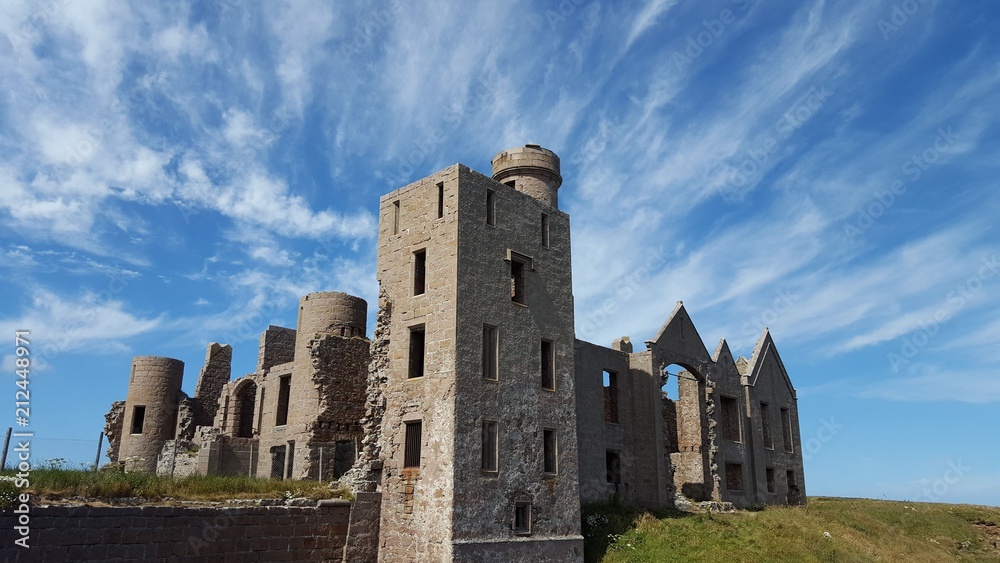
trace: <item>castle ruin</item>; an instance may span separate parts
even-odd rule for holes
[[[237,473],[277,478],[341,480],[358,492],[380,499],[372,515],[379,561],[582,561],[581,503],[615,500],[658,509],[689,501],[725,501],[739,507],[806,502],[795,390],[766,328],[749,358],[734,358],[724,338],[710,355],[682,304],[678,302],[658,332],[637,352],[628,336],[607,347],[575,339],[569,216],[557,207],[562,180],[558,156],[536,144],[499,152],[493,160],[492,178],[458,163],[383,196],[380,200],[377,275],[381,289],[373,338],[367,337],[365,300],[339,292],[312,293],[300,299],[296,329],[271,326],[261,335],[256,372],[230,381],[232,348],[212,343],[193,398],[181,392],[182,361],[150,356],[135,357],[126,401],[115,403],[107,417],[111,459],[131,470],[185,473]]]

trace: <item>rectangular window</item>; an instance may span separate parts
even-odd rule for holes
[[[400,222],[400,200],[393,201],[392,216],[392,234],[394,235],[399,234]]]
[[[278,403],[276,411],[275,426],[282,426],[287,424],[290,395],[290,375],[280,377],[279,382],[279,388]]]
[[[787,408],[781,408],[780,411],[782,428],[784,449],[789,452],[793,452],[793,447],[791,431],[790,415]]]
[[[762,429],[763,444],[765,448],[771,449],[773,448],[773,444],[770,426],[769,405],[761,401],[760,406]]]
[[[552,429],[543,429],[543,473],[553,474],[557,474],[557,459],[558,451],[556,430]]]
[[[413,252],[413,295],[421,295],[425,293],[426,270],[426,250],[424,249]]]
[[[540,346],[541,376],[541,385],[543,389],[555,390],[554,371],[554,355],[552,342],[547,340],[542,340]]]
[[[424,373],[425,355],[425,329],[423,325],[410,328],[409,355],[409,360],[408,379],[423,377]]]
[[[405,423],[404,461],[403,468],[419,467],[421,459],[422,421],[411,421]]]
[[[483,378],[492,380],[497,380],[498,376],[498,332],[497,327],[484,324],[483,329],[482,371]]]
[[[606,478],[608,483],[618,484],[621,483],[621,472],[620,453],[609,450],[606,453]]]
[[[792,470],[786,470],[786,484],[790,492],[791,491],[797,488],[795,477],[795,472]]]
[[[604,370],[603,375],[604,399],[604,419],[606,422],[619,423],[619,408],[617,375],[615,372]]]
[[[776,489],[775,485],[774,476],[774,468],[770,467],[766,467],[766,474],[767,492],[774,493]]]
[[[498,471],[498,422],[490,420],[484,420],[482,424],[482,471],[494,472]]]
[[[722,396],[721,401],[722,430],[723,436],[726,440],[737,442],[741,442],[740,429],[740,425],[737,400],[734,398]]]
[[[495,219],[496,221],[495,213],[496,209],[495,200],[495,192],[492,190],[487,190],[486,201],[486,223],[489,225],[495,225]]]
[[[133,407],[133,414],[131,428],[131,434],[142,434],[143,430],[146,406],[137,405]]]
[[[525,502],[517,502],[515,505],[513,530],[515,534],[522,535],[527,535],[531,533],[531,503]]]
[[[437,193],[438,197],[437,206],[437,217],[442,219],[444,212],[444,182],[437,183]]]
[[[541,216],[541,242],[543,247],[548,248],[549,246],[549,216],[543,213]]]
[[[511,300],[516,303],[525,304],[525,297],[524,262],[513,256],[510,262],[510,272],[511,280],[510,284]]]
[[[727,463],[725,466],[725,473],[727,490],[734,491],[739,491],[743,490],[742,481],[742,464],[737,464]]]

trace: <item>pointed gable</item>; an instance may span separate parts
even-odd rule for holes
[[[702,340],[682,303],[679,300],[671,314],[661,327],[654,339],[646,342],[648,348],[652,349],[657,359],[667,364],[674,363],[691,367],[702,372],[703,376],[707,375],[707,366],[711,365],[712,361]]]
[[[779,373],[791,396],[795,399],[796,393],[768,329],[766,327],[757,342],[749,363],[749,382],[751,386],[756,386],[762,373]]]

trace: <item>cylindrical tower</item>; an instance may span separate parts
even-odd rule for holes
[[[183,376],[184,362],[171,358],[155,356],[138,356],[133,359],[131,376],[125,409],[125,417],[118,460],[124,462],[127,470],[155,473],[158,455],[165,441],[175,438],[178,403]]]
[[[309,358],[308,342],[318,335],[366,336],[367,304],[364,299],[341,292],[315,292],[300,298],[295,347],[295,361]]]
[[[513,187],[552,207],[558,208],[558,199],[557,192],[562,182],[559,157],[552,151],[535,144],[526,144],[525,146],[501,151],[492,159],[493,179]]]

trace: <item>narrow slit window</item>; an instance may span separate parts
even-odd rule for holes
[[[793,445],[791,431],[791,424],[789,410],[785,407],[780,409],[784,449],[789,452],[793,452]]]
[[[392,214],[392,234],[394,235],[399,234],[400,222],[400,200],[393,201]]]
[[[525,304],[525,277],[524,273],[525,267],[525,263],[513,257],[510,262],[510,274],[511,280],[510,284],[511,300],[516,303]]]
[[[131,434],[142,434],[144,425],[144,420],[146,408],[145,406],[137,405],[133,407],[133,414],[131,428]]]
[[[287,424],[290,395],[290,376],[282,376],[279,381],[279,388],[278,403],[276,413],[275,426],[282,426]]]
[[[515,505],[513,530],[515,534],[523,535],[527,535],[531,533],[531,503],[525,502],[517,502]]]
[[[442,218],[444,214],[444,182],[437,183],[437,218]]]
[[[425,355],[425,330],[423,325],[410,328],[409,357],[409,362],[408,379],[423,377],[424,373]]]
[[[403,467],[406,468],[419,467],[421,460],[422,428],[422,421],[405,422],[404,462]]]
[[[739,491],[743,490],[742,475],[742,465],[729,463],[725,465],[726,487],[728,491]]]
[[[603,373],[604,401],[604,419],[606,422],[619,423],[619,405],[617,373],[606,370]]]
[[[723,437],[727,440],[737,442],[741,442],[740,424],[737,400],[734,398],[722,396],[721,401],[722,429]]]
[[[425,293],[426,279],[426,249],[421,249],[413,253],[413,295],[421,295]]]
[[[615,451],[608,450],[606,453],[606,479],[608,483],[617,484],[621,483],[621,469],[620,454]]]
[[[771,449],[773,448],[773,444],[770,426],[770,422],[769,407],[768,403],[761,402],[760,405],[761,420],[763,444],[765,448]]]
[[[482,471],[495,472],[498,470],[498,421],[484,420],[482,426]]]
[[[766,480],[767,492],[772,493],[776,492],[776,489],[774,477],[774,468],[768,467],[766,470]]]
[[[483,324],[482,376],[487,379],[494,380],[498,380],[498,332],[497,327],[491,325]]]
[[[549,237],[549,216],[543,213],[541,216],[541,242],[543,247],[548,248],[550,244]]]
[[[543,389],[551,390],[555,390],[554,365],[554,355],[552,342],[547,340],[542,340],[540,347],[541,377],[541,385]]]
[[[543,472],[549,474],[557,474],[557,460],[558,450],[556,429],[543,429]]]
[[[260,389],[260,408],[258,409],[257,426],[258,430],[263,428],[263,420],[265,393],[266,388],[262,387]]]
[[[511,180],[504,182],[504,186],[505,185],[512,188],[516,188],[516,180]]]
[[[495,225],[496,216],[495,215],[496,210],[495,191],[493,190],[487,190],[486,199],[486,223],[489,225]]]

